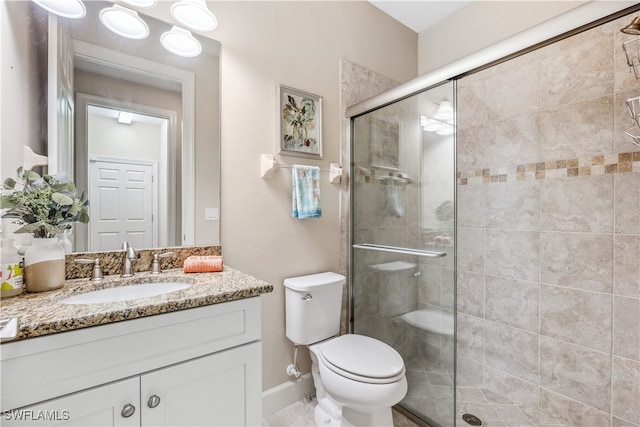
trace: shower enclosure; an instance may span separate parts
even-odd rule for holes
[[[374,337],[394,347],[403,357],[407,370],[408,392],[399,407],[432,425],[455,425],[455,200],[454,81],[449,81],[383,107],[352,118],[351,225],[351,317],[353,332]]]

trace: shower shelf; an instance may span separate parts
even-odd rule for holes
[[[379,264],[371,265],[368,267],[374,270],[388,272],[409,270],[416,268],[418,264],[408,262],[400,261],[396,261],[390,262]]]
[[[367,176],[375,179],[379,181],[383,181],[387,179],[391,179],[398,182],[403,183],[410,183],[415,181],[407,175],[401,172],[387,168],[382,168],[374,166],[369,168],[363,167],[358,167],[359,175]],[[381,169],[386,174],[378,174],[377,170]]]

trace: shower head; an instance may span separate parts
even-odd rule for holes
[[[640,16],[637,16],[639,17],[634,18],[632,22],[628,25],[620,30],[623,33],[633,35],[640,35]]]

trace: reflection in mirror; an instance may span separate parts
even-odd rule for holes
[[[218,221],[203,221],[204,208],[219,208],[219,42],[196,35],[203,48],[202,54],[195,58],[178,57],[164,50],[159,41],[160,35],[172,26],[140,13],[150,29],[150,36],[144,40],[129,40],[110,32],[99,22],[98,13],[113,3],[98,1],[86,2],[87,14],[83,19],[75,20],[50,16],[31,2],[6,1],[7,14],[15,27],[30,25],[29,36],[40,65],[33,68],[48,69],[49,77],[37,77],[48,94],[50,110],[43,133],[48,135],[49,172],[66,172],[73,177],[78,187],[90,194],[90,218],[97,220],[87,227],[74,229],[74,251],[117,249],[126,238],[138,248],[164,246],[219,243]],[[145,190],[123,183],[101,186],[100,179],[115,179],[116,163],[124,172],[121,176],[137,179],[145,174],[139,171],[146,168],[150,170]],[[127,125],[117,123],[114,111],[131,112],[139,120]],[[116,208],[116,203],[136,209],[126,214]],[[132,131],[143,128],[148,132],[145,137]],[[140,169],[135,172],[128,171],[133,163]],[[162,120],[160,126],[148,122]],[[26,21],[20,25],[13,17]]]
[[[150,115],[144,114],[145,109],[141,106],[127,105],[120,108],[107,100],[88,99],[83,95],[78,95],[78,104],[84,111],[86,103],[87,150],[89,163],[87,195],[91,202],[91,217],[88,236],[88,251],[101,251],[119,249],[123,241],[128,241],[133,247],[142,248],[175,246],[175,236],[168,236],[168,221],[172,213],[167,195],[175,195],[175,189],[166,188],[175,181],[167,179],[170,175],[168,148],[174,143],[170,123],[175,128],[175,112],[167,110],[164,114]],[[128,205],[126,210],[118,209],[121,198]]]

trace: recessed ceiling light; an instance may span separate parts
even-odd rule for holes
[[[123,2],[137,7],[144,8],[154,7],[157,3],[157,0],[120,0]]]
[[[113,7],[102,9],[99,15],[100,20],[109,30],[121,36],[132,39],[143,39],[149,36],[149,29],[146,23],[140,18],[136,12],[118,5],[111,6]]]
[[[171,15],[181,24],[195,31],[213,31],[217,26],[217,20],[211,11],[206,6],[205,0],[181,0],[171,5],[170,9]]]
[[[133,113],[126,111],[120,111],[118,115],[118,122],[122,124],[131,124],[133,116]]]
[[[171,30],[166,32],[161,35],[161,43],[165,49],[174,54],[185,57],[194,57],[199,55],[202,49],[201,45],[193,36],[189,31],[175,26],[173,26]]]
[[[78,0],[32,0],[38,5],[49,12],[62,17],[75,19],[83,17],[86,13],[86,9],[82,1]]]

